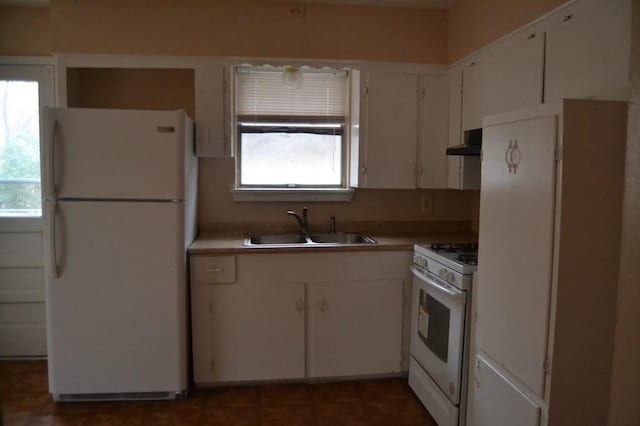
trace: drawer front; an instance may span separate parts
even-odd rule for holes
[[[236,260],[235,256],[191,256],[191,279],[193,284],[208,284],[231,283],[236,282]]]

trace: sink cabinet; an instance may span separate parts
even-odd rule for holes
[[[304,312],[301,305],[304,300],[304,283],[288,282],[277,282],[259,283],[251,280],[245,282],[229,284],[192,284],[192,334],[194,358],[194,379],[195,383],[223,381],[241,381],[303,378],[305,373],[304,334]]]
[[[364,280],[360,281],[334,281],[308,283],[308,364],[307,371],[309,377],[325,377],[400,373],[401,366],[402,280]]]
[[[409,306],[410,278],[408,268],[411,261],[411,252],[372,252],[276,253],[242,254],[235,256],[191,256],[191,309],[194,382],[198,385],[269,380],[284,380],[349,376],[372,376],[398,373],[407,369]],[[229,258],[234,259],[235,281],[208,279],[203,270],[220,268],[207,268],[202,265],[229,265]],[[216,271],[226,277],[223,271]]]

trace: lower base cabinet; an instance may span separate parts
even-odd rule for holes
[[[401,371],[402,280],[380,280],[378,281],[338,281],[309,283],[308,288],[309,292],[308,317],[308,377],[326,377],[396,373]]]
[[[192,305],[194,356],[194,376],[197,382],[266,380],[281,379],[297,379],[305,377],[305,362],[304,343],[305,339],[303,302],[304,298],[304,283],[246,283],[192,286]]]
[[[410,252],[360,252],[356,253],[264,254],[229,256],[191,256],[191,303],[194,379],[195,385],[224,383],[394,374],[402,371],[408,345],[403,324],[408,324],[405,299],[411,284],[408,269],[411,257]]]

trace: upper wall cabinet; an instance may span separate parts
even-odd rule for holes
[[[422,99],[421,106],[418,158],[417,184],[418,188],[433,189],[447,188],[447,161],[446,150],[448,143],[449,111],[449,79],[447,75],[422,75],[421,80],[421,95]]]
[[[513,110],[542,103],[543,85],[544,55],[544,33],[531,30],[517,33],[482,53],[463,70],[462,130],[478,129],[482,127],[482,117],[486,115]]]
[[[195,66],[195,93],[196,153],[198,157],[228,157],[233,156],[233,150],[231,145],[230,118],[230,88],[229,66],[211,61],[206,61]]]
[[[447,188],[447,166],[446,149],[448,137],[448,77],[444,74],[430,74],[420,75],[415,73],[362,71],[360,97],[360,128],[358,141],[352,138],[352,142],[360,145],[352,153],[358,152],[357,186],[365,188],[385,188],[404,189],[427,188]]]
[[[366,188],[383,188],[408,189],[416,187],[416,147],[418,136],[418,121],[419,75],[385,72],[363,72],[361,78],[361,92],[359,168],[358,186]]]
[[[460,190],[471,189],[480,189],[480,161],[478,157],[447,156],[447,188]],[[462,84],[463,66],[451,68],[449,75],[449,122],[448,143],[449,147],[463,144],[461,119],[462,105]]]
[[[629,80],[631,31],[631,0],[582,0],[557,12],[548,19],[546,55],[545,90],[545,102],[551,102],[567,98],[592,98],[622,100],[627,100],[630,92]]]

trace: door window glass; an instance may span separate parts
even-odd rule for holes
[[[38,81],[22,81],[0,80],[0,210],[3,215],[32,215],[39,216],[41,211],[39,131],[39,114]]]

